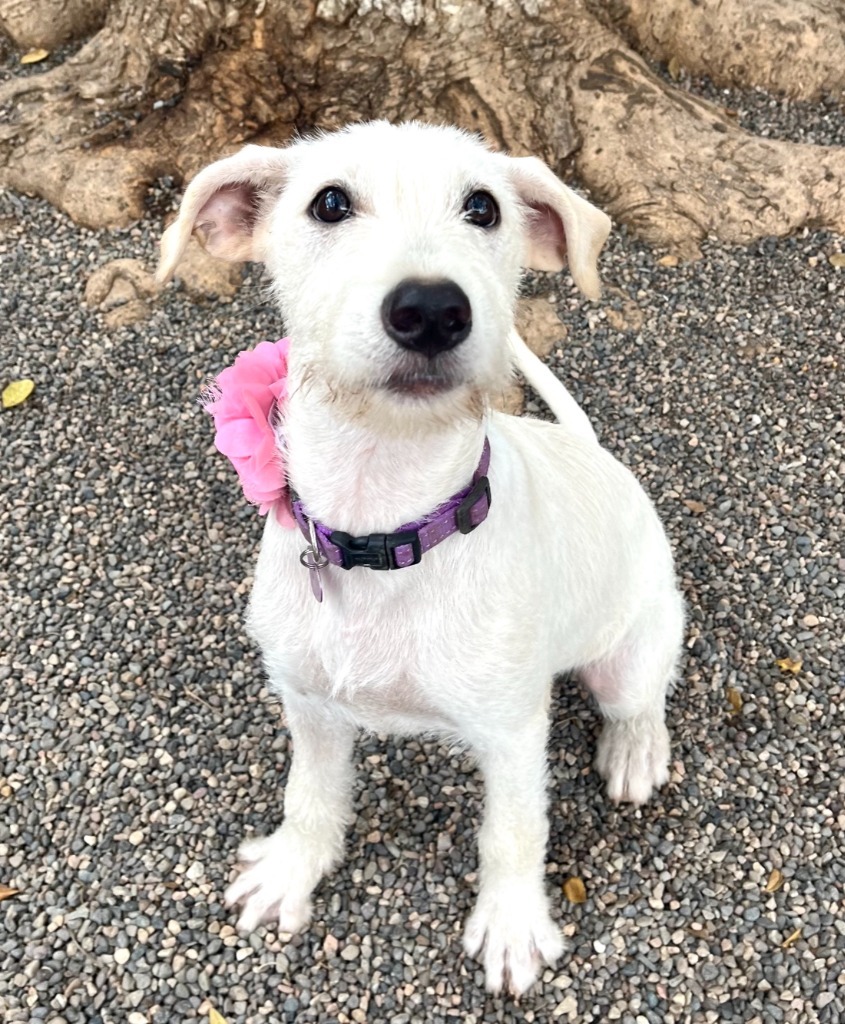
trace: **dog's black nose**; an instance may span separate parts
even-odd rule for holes
[[[392,339],[405,348],[422,353],[431,358],[458,345],[469,335],[472,324],[472,313],[469,300],[461,288],[451,281],[430,282],[409,279],[400,283],[384,300],[381,315],[386,332]]]

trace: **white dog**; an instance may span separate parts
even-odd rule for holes
[[[193,230],[217,257],[266,263],[290,335],[289,394],[279,432],[301,529],[286,529],[268,515],[249,612],[249,630],[262,649],[271,686],[283,699],[294,748],[282,826],[270,836],[243,844],[243,870],[227,892],[245,930],[272,919],[286,933],[308,925],[316,883],[341,860],[351,811],[352,751],[357,730],[440,734],[473,749],[486,780],[485,814],[480,833],[480,892],[465,930],[465,949],[483,957],[488,987],[520,994],[563,950],[543,884],[547,834],[546,749],[552,677],[576,669],[606,718],[595,761],[613,799],[641,803],[666,779],[669,748],[664,701],[676,669],[684,621],[670,551],[656,512],[630,472],[599,446],[585,417],[560,383],[525,350],[512,328],[521,266],[570,271],[584,294],[599,295],[596,260],[611,225],[607,217],[568,189],[536,158],[509,158],[456,129],[376,121],[278,148],[250,147],[203,170],[187,189],[179,217],[163,238],[161,278],[171,275]],[[492,412],[489,399],[505,384],[514,356],[564,423],[558,425]],[[451,516],[433,539],[423,525],[453,495]],[[324,601],[314,600],[308,576],[320,570]]]

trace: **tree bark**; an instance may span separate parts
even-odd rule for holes
[[[842,34],[834,38],[843,7],[832,0],[800,0],[816,21],[795,28],[790,0],[761,0],[766,29],[755,36],[739,27],[745,0],[555,0],[507,0],[446,4],[428,0],[274,0],[234,3],[216,0],[100,0],[108,5],[102,29],[60,67],[0,86],[0,183],[44,196],[87,226],[126,224],[142,215],[145,189],[156,175],[190,176],[203,165],[249,140],[282,144],[296,131],[376,117],[446,121],[482,131],[492,142],[517,154],[537,153],[562,175],[575,175],[607,211],[653,242],[690,256],[708,233],[735,243],[792,232],[807,224],[845,231],[845,149],[796,145],[753,136],[737,128],[726,112],[663,81],[638,53],[662,60],[670,53],[691,70],[706,59],[744,84],[755,72],[769,88],[780,88],[770,64],[763,61],[765,30],[780,40],[767,54],[802,53],[813,66],[815,90],[840,91],[845,65]],[[811,60],[812,29],[827,40],[828,53]],[[746,63],[727,60],[738,38]],[[21,0],[0,0],[1,20]],[[56,0],[32,0],[32,8],[45,11]]]

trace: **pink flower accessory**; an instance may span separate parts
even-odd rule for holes
[[[204,408],[215,419],[215,447],[229,459],[237,472],[247,501],[259,505],[259,514],[265,515],[272,507],[280,524],[291,528],[296,525],[291,512],[284,461],[278,447],[275,427],[278,411],[287,399],[287,368],[289,338],[273,342],[261,342],[253,349],[238,353],[233,365],[222,370],[205,390],[201,400]]]

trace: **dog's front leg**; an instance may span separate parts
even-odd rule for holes
[[[548,832],[546,782],[547,715],[543,712],[521,728],[485,738],[477,749],[486,787],[484,820],[479,836],[481,882],[477,905],[467,923],[464,936],[464,948],[473,956],[483,955],[487,988],[496,992],[506,985],[515,996],[525,991],[536,978],[542,962],[552,964],[564,949],[560,933],[550,916],[544,882],[544,864]]]
[[[347,825],[351,817],[352,752],[356,729],[324,704],[294,695],[286,695],[284,700],[288,725],[292,736],[294,755],[285,792],[285,817],[282,826],[269,837],[250,840],[242,844],[238,854],[243,870],[226,892],[227,905],[242,904],[238,927],[245,931],[251,930],[263,921],[276,921],[280,931],[291,933],[302,930],[309,922],[312,911],[311,893],[321,878],[342,859]]]

